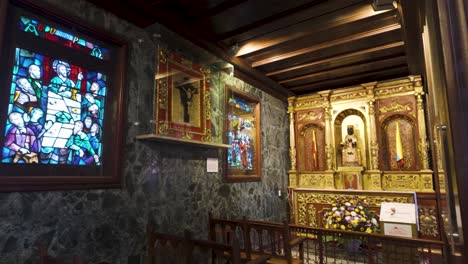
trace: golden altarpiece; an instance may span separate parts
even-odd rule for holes
[[[290,149],[291,169],[289,173],[289,184],[291,204],[291,223],[321,227],[323,212],[327,209],[335,198],[351,199],[356,196],[366,200],[373,209],[378,210],[381,202],[395,202],[418,203],[420,226],[419,236],[426,238],[439,238],[436,214],[434,207],[435,203],[432,171],[429,165],[429,151],[426,132],[425,111],[423,105],[424,93],[420,76],[410,76],[403,79],[384,82],[374,82],[348,88],[320,92],[303,96],[288,98],[288,111],[290,118]]]

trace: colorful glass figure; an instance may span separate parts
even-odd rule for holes
[[[99,72],[90,71],[60,59],[49,57],[23,49],[17,47],[9,97],[8,115],[5,132],[5,142],[2,148],[2,163],[29,163],[83,165],[101,165],[102,151],[102,128],[104,121],[104,108],[107,89],[107,80],[106,75]]]
[[[253,162],[254,157],[253,152],[253,143],[255,139],[255,135],[252,123],[253,106],[239,98],[230,97],[229,100],[229,105],[233,107],[235,113],[228,113],[228,122],[229,126],[228,131],[228,144],[232,144],[232,148],[228,152],[228,168],[238,170],[253,170]]]

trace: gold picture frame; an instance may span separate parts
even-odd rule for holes
[[[189,61],[173,52],[169,53],[161,48],[158,52],[158,67],[156,77],[157,92],[156,105],[156,130],[154,134],[175,139],[189,140],[203,142],[211,142],[210,95],[209,77],[210,71]]]

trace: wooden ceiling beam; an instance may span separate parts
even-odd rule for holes
[[[341,75],[354,74],[359,74],[384,68],[388,68],[396,65],[400,66],[406,64],[406,56],[400,56],[396,57],[388,58],[360,64],[343,67],[339,67],[328,70],[318,72],[294,77],[279,81],[278,83],[283,84],[289,86],[287,87],[295,86],[295,83],[302,83],[305,81],[310,81],[314,82],[318,79],[336,78]]]
[[[315,90],[320,90],[324,88],[322,87],[327,87],[327,89],[334,88],[344,88],[338,85],[343,85],[350,86],[357,85],[361,83],[375,81],[379,81],[387,79],[391,76],[397,77],[401,76],[402,77],[408,74],[408,66],[406,65],[404,66],[396,67],[392,68],[384,69],[377,71],[369,72],[364,74],[358,75],[350,75],[318,82],[310,83],[303,85],[289,88],[290,90],[298,94],[303,91],[306,91],[307,93],[312,92]]]
[[[342,54],[335,56],[315,61],[308,63],[301,64],[296,66],[284,68],[279,70],[268,72],[265,74],[268,76],[273,76],[293,71],[297,71],[305,68],[318,67],[321,65],[329,65],[337,61],[342,61],[351,59],[355,57],[366,57],[370,56],[374,54],[379,55],[388,51],[392,52],[391,51],[395,49],[400,49],[404,47],[404,41],[400,41],[398,42],[392,43],[375,47],[369,48],[363,50],[359,50],[354,52]]]
[[[338,39],[304,48],[294,51],[286,53],[281,54],[270,58],[257,61],[252,63],[252,67],[257,67],[283,60],[315,51],[321,49],[334,46],[352,41],[358,40],[377,35],[401,29],[400,24],[393,24],[388,26],[356,34]]]
[[[251,39],[268,34],[278,29],[287,28],[291,25],[299,24],[304,21],[308,21],[312,18],[319,17],[344,9],[352,8],[356,5],[359,5],[366,1],[360,0],[329,0],[318,5],[307,8],[295,13],[278,19],[252,29],[248,31],[237,34],[224,39],[222,39],[222,34],[215,40],[221,42],[226,45],[231,45],[234,43],[243,43]]]
[[[222,40],[251,30],[262,26],[282,18],[298,12],[305,9],[316,6],[321,3],[327,0],[312,0],[307,3],[279,13],[272,15],[256,21],[252,23],[242,26],[230,31],[219,34],[216,37],[212,40],[218,42]]]
[[[316,18],[310,19],[298,24],[288,26],[287,28],[281,28],[263,36],[239,43],[240,49],[236,56],[248,56],[252,53],[258,52],[271,47],[305,37],[306,36],[313,36],[334,28],[374,17],[376,21],[390,17],[396,17],[396,11],[375,13],[370,5],[366,4],[367,5],[357,5],[343,11],[344,14],[334,13],[329,14]]]

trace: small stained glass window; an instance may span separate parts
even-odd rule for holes
[[[260,180],[260,125],[260,106],[258,100],[233,88],[228,86],[227,103],[228,112],[227,117],[227,141],[232,147],[227,150],[227,180]]]

